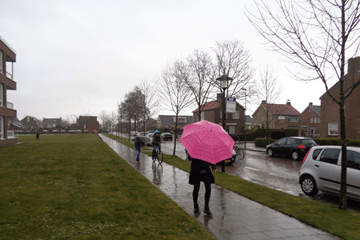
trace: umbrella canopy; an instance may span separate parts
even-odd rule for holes
[[[209,121],[205,120],[191,124],[185,126],[180,140],[179,140],[186,149],[192,158],[200,159],[210,163],[215,164],[223,160],[227,159],[232,158],[233,147],[234,145],[234,141],[226,132],[220,125],[209,122]]]

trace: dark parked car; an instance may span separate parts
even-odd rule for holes
[[[160,135],[161,141],[172,141],[172,134],[169,132],[165,132]]]
[[[290,157],[294,160],[296,160],[300,159],[304,157],[311,147],[316,146],[317,144],[313,139],[304,137],[284,137],[271,144],[270,144],[266,147],[266,151],[269,156],[272,157],[276,155]]]

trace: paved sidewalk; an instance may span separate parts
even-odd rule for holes
[[[193,187],[188,184],[188,173],[165,163],[162,164],[154,163],[150,157],[144,154],[140,155],[140,162],[136,162],[136,151],[105,136],[100,133],[100,137],[117,153],[131,165],[135,168],[175,202],[196,219],[218,239],[233,239],[252,240],[275,239],[298,240],[333,240],[338,238],[320,230],[313,228],[302,223],[295,219],[239,195],[217,185],[212,185],[212,193],[210,203],[210,208],[213,213],[213,217],[209,217],[203,214],[204,200],[204,187],[202,183],[199,195],[199,203],[201,212],[198,216],[193,213],[192,193]]]

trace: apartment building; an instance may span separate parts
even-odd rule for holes
[[[0,147],[3,146],[15,144],[17,143],[17,138],[14,137],[14,131],[8,123],[8,118],[16,118],[17,114],[16,110],[14,110],[13,103],[8,102],[7,95],[7,90],[16,90],[16,83],[14,80],[13,63],[16,62],[16,55],[14,50],[0,37]]]

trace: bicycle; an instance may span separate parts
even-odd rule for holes
[[[153,163],[154,162],[157,160],[160,165],[163,161],[163,154],[160,148],[158,147],[157,147],[155,152],[155,156],[151,159],[153,159]]]
[[[235,155],[233,156],[234,160],[234,162],[237,162],[244,159],[245,157],[245,153],[243,149],[238,146],[234,146],[234,153]]]

